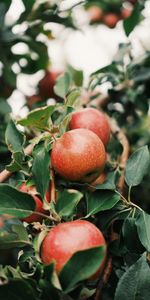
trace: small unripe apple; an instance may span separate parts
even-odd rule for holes
[[[96,180],[91,183],[90,182],[90,187],[88,187],[88,191],[89,190],[93,192],[97,189],[95,187],[98,185],[103,184],[106,180],[106,173],[104,172],[101,174],[100,175]]]
[[[106,154],[104,146],[102,142],[95,133],[87,129],[76,129],[69,131],[65,133],[54,143],[51,154],[51,160],[52,166],[56,172],[66,179],[72,181],[91,182],[98,177],[103,170],[105,165],[106,159]]]
[[[69,127],[72,131],[72,129],[81,128],[85,128],[90,130],[94,132],[102,141],[105,147],[106,147],[110,139],[110,126],[107,118],[105,114],[102,112],[94,108],[85,108],[73,113],[69,124]]]
[[[106,250],[106,243],[102,233],[95,225],[87,221],[83,220],[77,220],[69,222],[62,223],[53,228],[47,235],[43,241],[41,247],[41,259],[43,263],[47,265],[55,261],[55,268],[57,273],[59,274],[64,266],[68,261],[72,255],[79,251],[88,249],[99,246],[104,246]],[[104,264],[105,257],[98,268],[99,274],[102,270],[102,267]]]
[[[45,210],[43,208],[43,203],[39,197],[37,194],[36,196],[37,192],[35,186],[28,186],[24,183],[22,183],[20,187],[19,185],[19,190],[25,193],[26,193],[30,194],[33,198],[35,202],[35,212],[39,212],[40,213],[45,214]],[[33,213],[29,216],[21,219],[21,220],[27,222],[27,223],[40,222],[43,220],[43,216],[38,215],[38,214]]]
[[[95,5],[92,6],[88,8],[88,12],[89,18],[91,22],[96,22],[101,21],[103,14],[103,10],[99,7]]]
[[[104,14],[103,20],[104,24],[108,26],[110,28],[114,28],[119,20],[118,14],[117,16],[115,13],[109,13],[105,15]]]

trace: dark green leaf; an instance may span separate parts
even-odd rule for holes
[[[41,195],[43,199],[46,191],[47,191],[50,179],[50,155],[46,150],[44,147],[43,143],[41,147],[36,151],[36,154],[33,161],[32,171],[34,179],[37,189],[37,190]]]
[[[14,122],[13,121],[12,119],[8,124],[6,131],[6,132],[5,136],[6,142],[10,151],[13,152],[19,152],[23,150],[23,146],[25,141],[25,137],[17,128]]]
[[[0,229],[0,249],[7,249],[15,247],[22,247],[26,245],[29,245],[30,243],[27,232],[21,221],[20,221],[16,219],[10,219],[5,221],[4,225],[5,226]]]
[[[143,249],[142,245],[141,245],[137,231],[137,228],[135,218],[131,217],[128,216],[125,220],[122,227],[123,239],[124,242],[126,247],[128,248],[130,252],[135,253],[141,253],[141,252]]]
[[[115,206],[116,203],[120,200],[120,196],[116,193],[112,191],[102,190],[98,190],[93,193],[90,194],[87,199],[87,216],[85,217],[89,217],[89,216],[97,213],[103,211],[108,210]]]
[[[19,120],[18,123],[24,126],[29,126],[40,129],[41,130],[45,130],[46,127],[50,128],[49,127],[50,124],[51,126],[51,122],[50,117],[52,114],[54,110],[55,106],[47,106],[45,107],[39,108],[32,111],[28,114],[26,118]]]
[[[9,214],[16,217],[21,218],[23,218],[32,214],[35,209],[35,202],[33,198],[33,197],[26,193],[23,193],[12,187],[7,184],[0,184],[0,214]]]
[[[12,158],[13,158],[11,163],[8,165],[7,165],[6,169],[11,172],[15,172],[21,170],[28,173],[29,172],[29,168],[27,164],[27,161],[25,161],[25,154],[24,156],[23,152],[15,152],[14,154],[13,152]]]
[[[26,280],[22,279],[23,280],[17,279],[12,279],[14,280],[10,280],[7,284],[3,285],[0,285],[0,299],[7,300],[28,300],[26,299],[35,300],[39,300],[39,298],[37,294],[37,290],[35,285],[34,288],[31,283],[30,285],[30,280]]]
[[[71,83],[71,79],[72,81],[70,74],[68,72],[64,73],[65,74],[59,76],[56,81],[56,83],[54,87],[55,94],[61,97],[62,98],[64,98],[67,94],[69,91]]]
[[[58,197],[55,208],[57,213],[62,217],[68,217],[72,215],[73,215],[74,211],[75,208],[81,199],[82,199],[83,195],[83,194],[78,191],[74,190],[64,190],[62,193],[60,190],[60,194],[59,192]]]
[[[102,262],[105,256],[105,253],[106,249],[102,246],[100,247],[90,248],[90,249],[77,252],[71,258],[66,264],[62,270],[60,274],[60,281],[64,291],[68,292],[72,290],[76,287],[78,283],[86,279],[87,279],[94,274],[95,274]]]
[[[141,242],[148,252],[150,252],[150,215],[149,215],[143,211],[140,211],[140,213],[137,218],[136,223],[138,233],[139,237],[139,238]]]
[[[115,296],[115,300],[134,300],[146,300],[150,299],[150,290],[149,286],[150,278],[150,267],[146,259],[146,254],[144,253],[142,257],[124,273],[119,282],[117,287]]]
[[[131,16],[124,20],[123,24],[126,35],[129,36],[129,35],[135,27],[139,22],[140,20],[141,10],[141,6],[139,2],[138,2],[134,5],[134,9],[131,15]]]
[[[4,115],[10,113],[11,112],[11,108],[7,101],[3,99],[0,98],[0,115]]]
[[[135,151],[130,157],[127,162],[125,172],[125,179],[128,186],[136,186],[140,184],[144,176],[147,172],[149,167],[150,162],[150,158],[149,151],[147,146],[144,146]]]

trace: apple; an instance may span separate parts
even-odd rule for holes
[[[51,154],[51,162],[52,166],[56,172],[66,179],[72,181],[91,182],[96,179],[103,170],[105,165],[106,159],[106,154],[104,146],[102,142],[97,135],[93,132],[87,129],[79,128],[80,129],[75,129],[64,133],[56,142],[54,142]]]
[[[114,13],[108,13],[104,15],[103,20],[104,24],[108,26],[110,28],[114,28],[119,20],[119,17]]]
[[[57,78],[61,73],[62,72],[54,71],[49,71],[47,70],[44,76],[39,82],[38,86],[39,90],[39,93],[42,98],[46,100],[49,98],[51,98],[55,97],[54,88],[55,83]]]
[[[99,246],[104,246],[106,251],[106,243],[103,235],[101,231],[93,224],[88,221],[84,220],[77,220],[73,221],[62,223],[51,229],[43,241],[41,247],[40,253],[42,262],[46,265],[50,264],[51,262],[55,262],[55,268],[58,275],[64,266],[68,261],[72,255],[79,251],[88,249]],[[102,267],[104,267],[104,263],[105,257],[99,267],[97,277],[102,270]]]
[[[89,18],[91,22],[96,22],[101,21],[103,14],[103,12],[101,8],[95,5],[92,6],[88,8],[88,12]]]
[[[89,190],[93,192],[97,189],[95,187],[98,185],[103,184],[106,180],[106,173],[104,172],[101,174],[100,175],[96,180],[89,184],[91,185],[88,187],[88,191]]]
[[[44,209],[43,208],[43,203],[42,201],[37,194],[37,193],[36,189],[34,185],[30,186],[27,186],[26,183],[22,183],[19,187],[19,190],[25,193],[26,193],[30,194],[33,198],[35,202],[35,212],[38,212],[44,214],[46,213]],[[20,219],[23,221],[28,222],[26,223],[41,222],[43,220],[43,216],[38,215],[34,213],[33,213],[27,217]]]
[[[105,147],[106,147],[110,139],[110,126],[107,118],[105,114],[102,112],[94,108],[84,108],[86,109],[82,109],[73,113],[69,124],[69,129],[85,128],[90,130],[97,134],[98,136],[102,141]]]
[[[131,8],[124,7],[123,9],[122,7],[121,13],[121,17],[122,19],[126,19],[131,16],[133,9]]]

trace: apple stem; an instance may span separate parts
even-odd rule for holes
[[[7,180],[12,174],[13,173],[5,169],[1,172],[0,173],[0,183],[1,183]],[[32,152],[34,145],[33,144],[29,144],[24,150],[25,155],[30,155]]]

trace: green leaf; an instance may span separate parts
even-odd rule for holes
[[[149,167],[150,161],[150,157],[149,153],[148,148],[147,146],[144,146],[135,151],[130,157],[127,162],[125,172],[125,179],[128,186],[136,186],[140,184],[144,176],[147,172]]]
[[[60,191],[58,195],[58,197],[55,208],[57,213],[58,213],[60,217],[68,217],[73,215],[75,208],[78,204],[81,199],[82,199],[83,195],[83,194],[78,191],[74,190],[65,190],[62,192]]]
[[[11,108],[7,101],[2,99],[1,97],[0,100],[0,115],[4,115],[10,113],[11,113]]]
[[[141,253],[141,250],[143,250],[143,248],[140,242],[137,230],[136,221],[136,219],[128,216],[124,221],[122,228],[123,238],[124,243],[126,247],[127,247],[130,252],[135,253]]]
[[[10,219],[5,221],[4,225],[5,226],[0,229],[0,249],[7,249],[15,247],[22,247],[30,244],[29,237],[28,239],[28,234],[26,230],[21,221],[20,221],[16,219]]]
[[[97,247],[91,248],[87,250],[80,251],[74,254],[71,258],[65,265],[62,270],[60,274],[60,281],[64,291],[68,293],[76,287],[78,283],[82,281],[87,279],[94,274],[95,274],[104,259],[106,250],[104,246],[100,246],[102,247]]]
[[[87,198],[87,216],[85,217],[89,217],[89,216],[97,213],[103,211],[108,210],[115,206],[116,203],[120,200],[120,196],[116,193],[112,191],[102,190],[98,190],[93,193],[89,194],[89,195]]]
[[[79,89],[74,89],[76,90],[71,91],[67,97],[65,104],[67,106],[71,107],[75,107],[75,106],[78,101],[80,97],[81,92],[80,91]]]
[[[146,300],[150,299],[150,290],[149,286],[150,280],[150,268],[148,263],[146,259],[146,254],[144,253],[140,259],[127,270],[123,275],[119,281],[116,291],[115,298],[115,300],[134,300]]]
[[[28,300],[26,299],[35,300],[39,300],[39,298],[37,292],[36,286],[31,283],[30,284],[31,280],[17,279],[10,279],[7,284],[1,285],[0,286],[0,299],[7,300]]]
[[[23,146],[25,142],[25,137],[17,128],[14,122],[13,121],[12,119],[8,124],[7,127],[5,135],[6,142],[10,151],[13,152],[19,152],[23,150]]]
[[[41,130],[45,130],[45,128],[50,126],[51,125],[51,121],[50,118],[55,108],[55,106],[48,106],[40,108],[39,108],[32,111],[27,115],[27,117],[18,121],[18,124],[25,126],[30,126]]]
[[[123,24],[126,35],[129,36],[129,35],[138,23],[139,23],[141,14],[141,7],[140,3],[137,2],[134,6],[134,9],[131,15],[131,16],[124,20]]]
[[[12,156],[12,162],[8,165],[7,165],[6,169],[11,172],[15,172],[21,170],[25,172],[26,173],[28,173],[29,172],[28,159],[26,161],[25,154],[24,156],[23,152],[14,152]]]
[[[35,202],[33,198],[33,197],[26,193],[21,192],[7,184],[0,184],[0,214],[9,214],[16,217],[21,218],[23,218],[28,216],[32,214],[35,209]]]
[[[150,215],[149,215],[143,211],[140,211],[140,213],[137,218],[136,220],[136,224],[139,237],[140,240],[142,244],[146,249],[149,253],[150,251]]]
[[[69,91],[72,79],[71,78],[70,74],[68,72],[64,73],[65,74],[59,76],[56,81],[56,83],[54,87],[54,91],[56,95],[61,96],[59,97],[64,98],[67,94]]]
[[[46,191],[47,191],[50,179],[50,155],[46,150],[44,147],[43,143],[41,148],[40,146],[39,150],[38,148],[34,157],[32,168],[33,177],[36,185],[37,190],[41,195],[43,199]]]

